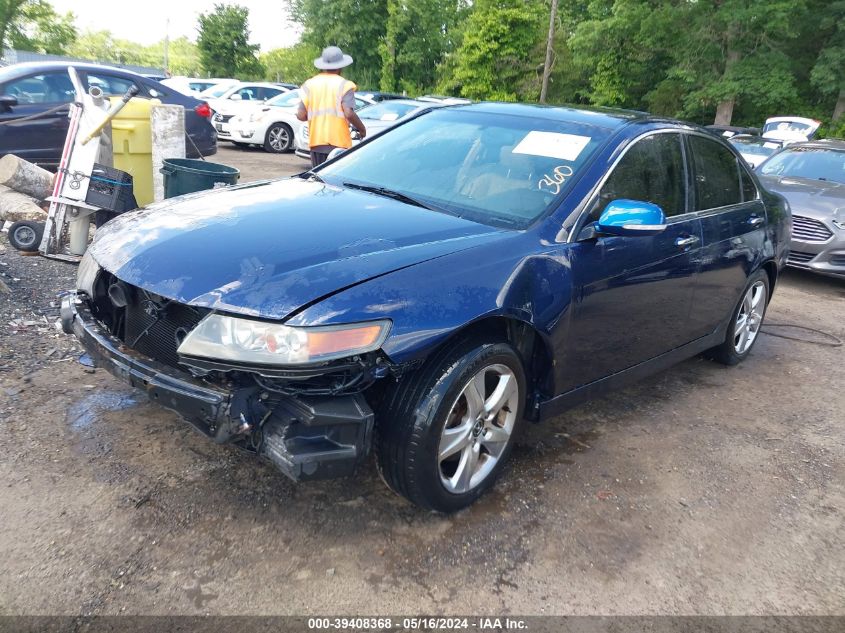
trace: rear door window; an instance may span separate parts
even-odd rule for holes
[[[627,199],[649,202],[660,206],[667,218],[687,213],[686,176],[680,133],[661,133],[648,136],[637,141],[625,154],[601,189],[598,202],[590,214],[590,221],[597,221],[607,204],[614,200]]]
[[[689,140],[695,174],[695,188],[696,210],[705,210],[739,204],[743,199],[740,178],[740,166],[736,157],[732,152],[717,141],[697,135],[690,135]]]
[[[740,173],[742,188],[743,201],[751,201],[757,199],[758,195],[757,189],[749,173],[744,167],[740,166]]]
[[[94,86],[99,87],[103,92],[105,96],[122,96],[134,85],[138,85],[134,81],[128,78],[97,72],[99,73],[87,73],[88,87]]]

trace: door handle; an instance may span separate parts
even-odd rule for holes
[[[760,226],[765,221],[763,217],[755,216],[751,216],[748,221],[748,224],[754,227]]]
[[[675,245],[679,248],[684,249],[693,246],[699,242],[699,238],[695,236],[690,236],[686,237],[680,237],[675,240]]]

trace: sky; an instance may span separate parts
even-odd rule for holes
[[[71,11],[76,15],[76,23],[80,30],[109,30],[117,37],[148,45],[163,39],[169,18],[169,34],[172,39],[185,35],[195,42],[197,34],[196,27],[198,13],[212,11],[214,2],[210,0],[117,0],[107,3],[102,0],[49,0],[59,14]],[[262,52],[294,44],[298,37],[297,27],[289,22],[285,4],[282,0],[237,0],[236,4],[249,8],[249,26],[251,43],[259,44]]]

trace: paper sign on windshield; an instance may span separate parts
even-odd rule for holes
[[[591,137],[561,133],[538,131],[530,131],[512,151],[513,153],[526,154],[574,161],[590,141]]]

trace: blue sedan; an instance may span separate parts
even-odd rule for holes
[[[62,305],[63,324],[105,368],[180,414],[213,440],[252,449],[297,481],[349,475],[374,449],[379,470],[390,487],[421,507],[447,512],[464,508],[490,487],[502,470],[521,427],[704,351],[720,363],[737,364],[751,353],[787,254],[791,220],[786,200],[765,190],[730,144],[698,128],[637,113],[499,104],[444,107],[417,116],[300,176],[187,196],[120,216],[101,229],[80,266],[76,294]]]

